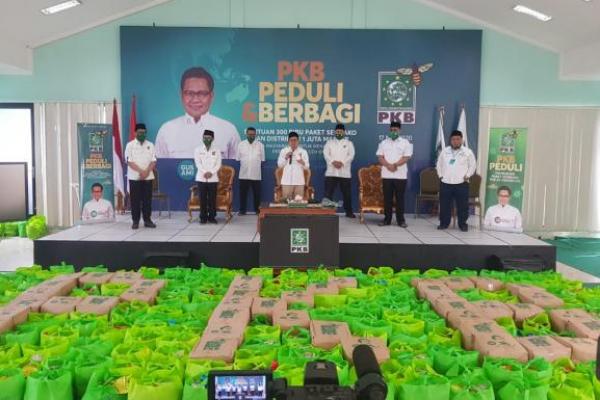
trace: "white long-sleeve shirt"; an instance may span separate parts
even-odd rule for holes
[[[222,164],[221,152],[213,143],[208,150],[203,143],[194,150],[194,159],[197,170],[196,179],[197,182],[206,182],[210,183],[219,181],[218,172]],[[207,172],[213,173],[211,177],[207,179],[203,176]]]
[[[278,159],[278,167],[283,168],[283,172],[281,184],[284,185],[305,185],[304,173],[304,169],[310,169],[308,152],[301,147],[296,148],[292,155],[291,162],[286,157],[287,154],[292,151],[291,146],[287,146],[281,150]],[[302,166],[297,160],[303,160],[305,164]]]
[[[523,233],[522,222],[522,217],[520,211],[516,208],[510,205],[503,206],[499,204],[489,207],[485,215],[484,224],[484,229],[488,230],[497,231],[517,233]]]
[[[355,155],[355,149],[353,143],[346,138],[340,139],[330,139],[325,145],[323,151],[324,158],[327,164],[325,176],[330,177],[351,178],[351,164]],[[338,169],[333,164],[334,161],[339,161],[343,163],[342,167]]]
[[[125,155],[126,162],[134,162],[139,168],[146,169],[152,162],[156,162],[155,149],[153,144],[146,139],[142,144],[136,138],[126,144]],[[130,180],[140,180],[140,174],[130,166],[128,164],[127,177]],[[144,180],[154,180],[154,175],[152,170]]]
[[[230,122],[215,116],[209,113],[205,113],[197,123],[191,115],[186,114],[166,122],[162,125],[158,132],[156,139],[156,156],[159,158],[192,158],[196,148],[203,144],[203,136],[204,130],[212,130],[215,134],[213,145],[221,150],[222,159],[234,159],[237,152],[237,146],[240,141],[239,135],[235,126]]]
[[[115,216],[113,205],[106,199],[101,198],[98,200],[92,199],[85,203],[83,208],[81,217],[83,221],[92,222],[101,222],[114,220]]]
[[[443,183],[450,184],[459,184],[463,183],[475,173],[476,169],[476,160],[472,151],[468,148],[463,146],[459,149],[455,150],[450,146],[448,146],[439,154],[436,166],[438,176],[440,177]]]
[[[395,163],[399,161],[404,157],[412,157],[413,153],[413,145],[407,140],[399,136],[395,141],[388,137],[379,143],[376,155],[378,156],[383,156],[388,163]],[[383,165],[381,168],[381,175],[383,179],[407,179],[408,170],[407,163],[406,163],[398,167],[395,171],[391,171]]]
[[[262,177],[261,174],[261,166],[265,159],[265,154],[264,145],[260,142],[255,140],[251,145],[247,139],[239,143],[236,159],[240,162],[240,166],[239,179],[250,180],[256,180],[260,181]]]

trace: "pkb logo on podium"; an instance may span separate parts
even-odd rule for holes
[[[416,87],[411,77],[400,75],[394,71],[389,72],[378,72],[378,89],[377,124],[388,124],[399,121],[403,124],[415,124],[416,118]]]
[[[290,231],[290,252],[294,254],[303,253],[309,253],[309,228],[291,228]]]

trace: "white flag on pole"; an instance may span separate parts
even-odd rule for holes
[[[463,136],[463,145],[469,149],[467,130],[466,112],[464,106],[462,106],[458,124],[457,129],[458,130],[462,132]]]
[[[445,144],[444,125],[444,108],[440,106],[439,112],[439,116],[437,136],[436,143],[436,147],[435,149],[437,157],[446,146]]]

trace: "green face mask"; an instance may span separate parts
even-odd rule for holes
[[[345,135],[342,133],[336,133],[335,135],[336,139],[341,140],[343,139]]]
[[[255,141],[256,137],[254,136],[247,136],[247,139],[250,144],[251,144]]]
[[[399,136],[399,132],[393,131],[389,131],[388,133],[388,137],[392,139],[392,140],[396,140]]]
[[[146,136],[145,132],[143,133],[136,133],[136,139],[141,143],[143,143],[145,140]]]
[[[203,142],[207,148],[209,148],[213,140],[211,137],[205,137],[204,139],[203,137]]]

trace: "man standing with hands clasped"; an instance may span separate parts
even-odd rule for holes
[[[451,133],[450,140],[451,145],[442,150],[438,157],[436,167],[438,175],[441,180],[440,191],[440,221],[439,230],[447,229],[451,220],[451,212],[454,201],[456,204],[459,229],[464,232],[469,231],[467,222],[468,216],[469,180],[476,170],[476,160],[472,151],[463,145],[463,136],[461,131],[456,130]]]
[[[217,224],[216,217],[216,206],[217,188],[219,180],[218,173],[222,163],[221,152],[212,144],[214,139],[214,132],[210,130],[205,130],[203,134],[203,144],[197,147],[194,151],[194,158],[197,169],[196,180],[198,183],[201,207],[200,218],[200,224],[204,224],[208,223]]]
[[[384,212],[385,216],[383,221],[379,223],[379,226],[387,226],[391,224],[392,216],[392,212],[394,197],[396,202],[396,221],[399,226],[403,228],[407,227],[404,216],[404,199],[408,172],[407,163],[413,155],[413,145],[407,140],[400,137],[401,122],[391,122],[389,130],[388,137],[379,144],[376,154],[382,167],[381,171],[384,199]]]
[[[335,128],[335,139],[330,139],[324,146],[323,153],[327,166],[325,177],[325,197],[333,201],[333,194],[335,189],[339,184],[343,197],[343,201],[346,217],[351,218],[355,218],[352,208],[351,197],[351,164],[355,155],[355,149],[353,144],[350,140],[346,138],[345,126],[342,124],[337,124]]]
[[[256,140],[256,130],[253,126],[246,129],[246,135],[247,139],[239,143],[237,150],[237,159],[240,163],[239,183],[240,191],[240,208],[239,215],[246,215],[246,205],[249,188],[253,190],[253,211],[258,215],[261,197],[261,168],[262,164],[265,160],[265,153],[264,146],[261,142]]]
[[[139,229],[140,209],[144,222],[144,226],[148,228],[155,228],[156,226],[151,219],[152,191],[154,176],[153,170],[156,164],[156,159],[154,146],[151,142],[146,140],[146,126],[142,123],[138,123],[135,128],[136,134],[136,138],[128,143],[125,150],[125,156],[128,168],[127,173],[130,189],[130,198],[133,224],[132,229]]]

